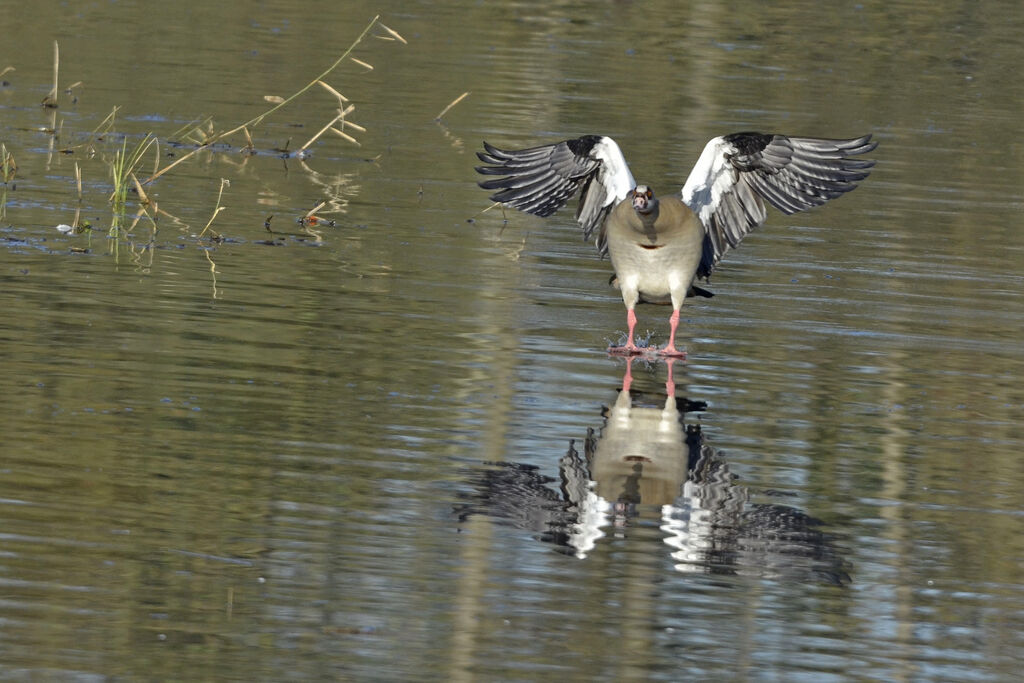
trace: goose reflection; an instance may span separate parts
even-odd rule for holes
[[[535,466],[520,463],[498,462],[475,474],[471,490],[456,510],[462,522],[473,515],[485,515],[534,533],[538,539],[585,559],[607,534],[626,534],[642,515],[660,513],[659,528],[675,569],[682,572],[753,574],[764,577],[779,576],[841,584],[850,581],[844,562],[829,537],[817,528],[822,524],[797,508],[777,504],[751,503],[747,489],[737,483],[722,452],[708,444],[698,424],[685,424],[684,414],[704,409],[705,404],[676,397],[672,358],[667,361],[668,370],[664,394],[635,391],[631,358],[626,364],[622,388],[612,406],[602,409],[603,425],[599,430],[589,429],[581,450],[573,440],[559,462],[559,480],[545,475]]]

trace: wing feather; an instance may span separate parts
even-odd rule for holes
[[[519,150],[503,150],[484,141],[484,152],[477,152],[478,158],[487,165],[476,168],[484,176],[503,176],[480,181],[479,186],[487,190],[497,190],[491,196],[492,200],[541,217],[550,216],[567,203],[578,190],[582,189],[576,214],[577,221],[583,229],[585,240],[599,229],[610,211],[636,185],[619,147],[610,137],[588,135],[557,143]],[[604,253],[604,245],[599,242],[599,249]]]
[[[706,146],[682,189],[682,199],[700,218],[706,230],[702,259],[697,275],[707,278],[728,250],[737,246],[744,237],[763,223],[766,217],[765,201],[788,215],[818,206],[856,188],[858,183],[867,177],[874,164],[873,160],[851,158],[872,151],[877,145],[869,135],[844,140],[796,137],[755,133],[738,133],[712,139]]]

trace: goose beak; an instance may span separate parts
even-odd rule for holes
[[[647,211],[649,206],[649,200],[645,193],[635,192],[634,191],[632,200],[633,208],[638,212],[643,213]]]

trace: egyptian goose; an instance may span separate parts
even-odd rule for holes
[[[608,351],[630,355],[644,352],[634,342],[637,302],[671,303],[670,338],[660,354],[669,357],[685,356],[674,346],[680,308],[688,294],[711,295],[692,286],[696,278],[707,279],[723,256],[766,219],[765,201],[787,214],[812,208],[855,188],[869,173],[875,161],[851,158],[876,149],[870,134],[847,141],[744,132],[713,138],[708,142],[678,196],[658,198],[649,186],[635,183],[618,144],[611,137],[592,135],[522,150],[502,150],[484,142],[485,151],[476,154],[486,165],[477,168],[478,173],[503,177],[478,182],[485,190],[497,190],[490,199],[541,217],[550,216],[581,189],[576,218],[587,240],[597,230],[596,245],[602,256],[609,255],[627,311],[628,337],[625,346],[613,347]]]

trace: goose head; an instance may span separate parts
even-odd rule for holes
[[[645,215],[656,211],[658,204],[658,200],[649,186],[643,185],[637,185],[629,194],[634,209],[637,213]]]

